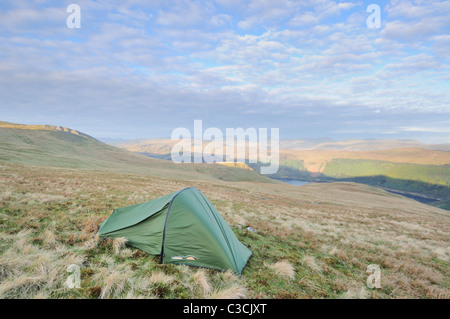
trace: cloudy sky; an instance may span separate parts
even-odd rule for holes
[[[196,1],[192,0],[106,0],[32,1],[0,1],[0,120],[19,123],[60,125],[79,130],[98,138],[131,138],[168,137],[177,126],[192,129],[194,120],[203,120],[203,127],[234,128],[279,128],[281,138],[331,137],[336,139],[359,138],[411,138],[430,143],[450,142],[450,1],[418,0],[367,1],[225,0]],[[68,28],[66,7],[73,3],[79,5],[81,12],[81,28]],[[372,13],[366,10],[371,3],[380,6],[381,28],[368,28],[367,19]]]

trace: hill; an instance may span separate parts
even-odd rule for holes
[[[46,125],[29,125],[19,124],[2,121],[0,121],[0,128],[10,128],[15,129],[32,130],[45,131],[66,132],[75,135],[83,137],[89,139],[94,139],[94,138],[90,136],[79,131],[60,126]]]
[[[448,145],[428,145],[412,140],[359,140],[335,141],[328,139],[310,139],[306,140],[280,140],[280,170],[275,174],[270,176],[274,178],[295,179],[311,181],[351,181],[384,188],[436,206],[450,210],[450,152],[445,150]],[[170,159],[170,151],[176,141],[165,139],[148,139],[124,142],[117,144],[118,147],[159,159]],[[248,164],[253,168],[259,171],[259,164]]]
[[[383,140],[369,139],[356,139],[335,141],[331,139],[306,139],[302,140],[288,139],[280,141],[280,148],[286,150],[318,150],[341,151],[377,151],[395,149],[412,148],[416,148],[446,151],[450,151],[450,144],[425,144],[415,140],[401,140],[387,139]]]
[[[0,298],[256,298],[301,299],[310,298],[450,298],[450,257],[449,242],[450,212],[379,189],[350,182],[314,183],[299,187],[283,183],[268,183],[266,178],[256,179],[252,170],[219,165],[201,164],[177,164],[132,153],[62,130],[33,130],[0,127]],[[190,186],[198,187],[219,211],[237,236],[253,253],[240,278],[229,272],[159,264],[159,258],[125,245],[124,241],[99,241],[96,235],[98,224],[107,217],[112,209],[147,201]],[[381,271],[381,288],[373,289],[367,287],[367,266],[377,264]],[[68,265],[80,266],[81,287],[77,290],[66,287]]]
[[[276,298],[280,299],[329,298],[450,298],[450,251],[448,247],[450,220],[449,212],[371,187],[352,183],[314,183],[299,187],[290,185],[248,182],[226,182],[215,179],[191,181],[86,169],[25,166],[0,162],[0,298],[221,298]],[[241,277],[225,272],[181,266],[159,264],[159,258],[148,255],[119,241],[98,241],[95,236],[98,223],[105,219],[112,209],[153,199],[190,186],[196,186],[211,200],[238,237],[253,253]],[[68,277],[67,267],[74,264],[81,268],[81,285],[79,289],[70,289],[64,284]],[[381,289],[367,288],[367,266],[377,264],[381,270]],[[257,231],[247,231],[248,226]]]
[[[448,144],[434,145],[430,145],[411,140],[355,140],[324,142],[317,143],[317,140],[280,140],[280,161],[298,160],[302,160],[310,172],[317,172],[320,167],[325,167],[327,163],[334,159],[360,159],[386,161],[391,162],[430,165],[441,165],[450,164],[450,153],[447,149]],[[172,147],[179,141],[168,139],[144,139],[142,140],[133,140],[112,144],[115,146],[133,152],[161,158],[170,159],[170,154]],[[204,142],[204,146],[208,144],[208,142]]]
[[[137,154],[105,144],[87,135],[74,130],[53,126],[39,126],[13,125],[9,123],[0,125],[0,161],[5,162],[32,165],[105,170],[124,173],[138,174],[165,177],[172,177],[182,179],[218,179],[232,181],[242,180],[272,182],[274,181],[251,170],[214,164],[208,165],[193,164],[179,165],[169,161],[160,160]]]

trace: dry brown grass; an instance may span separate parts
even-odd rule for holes
[[[160,298],[177,297],[213,298],[272,297],[281,296],[322,298],[327,297],[371,298],[375,291],[378,298],[449,298],[450,217],[448,212],[369,187],[350,183],[314,184],[298,187],[289,185],[246,182],[237,183],[202,181],[187,181],[85,170],[28,167],[0,164],[0,298],[79,298],[92,297],[115,298]],[[254,254],[242,278],[228,273],[218,273],[182,267],[160,268],[151,256],[134,257],[136,250],[124,247],[124,243],[99,242],[96,233],[98,223],[109,215],[112,209],[170,193],[189,186],[196,186],[213,202],[243,242],[250,246]],[[82,289],[77,291],[69,290],[64,284],[68,274],[65,269],[72,263],[82,267]],[[381,289],[370,291],[366,286],[366,266],[377,263],[382,269]],[[272,289],[271,283],[278,279],[284,293]],[[245,232],[247,225],[257,229],[257,234]],[[288,264],[296,270],[293,276]],[[275,272],[280,276],[269,276]]]
[[[328,253],[332,256],[335,256],[341,260],[345,261],[348,260],[348,257],[346,253],[342,250],[335,247]]]
[[[201,269],[194,274],[193,279],[195,283],[199,286],[201,290],[204,295],[208,294],[211,290],[211,286],[210,284],[206,273],[205,270]]]
[[[319,273],[323,270],[321,268],[316,262],[316,261],[315,257],[311,256],[305,255],[302,260],[303,264],[307,267],[316,272]]]
[[[105,298],[118,297],[123,293],[127,283],[132,274],[126,271],[113,270],[106,273],[100,273],[98,280],[102,280],[102,285],[103,287],[101,293],[100,298],[105,299]]]
[[[160,271],[152,273],[149,279],[149,283],[151,284],[155,284],[159,283],[168,284],[172,283],[174,280],[174,278],[173,277],[162,272],[158,272]]]
[[[248,297],[248,292],[246,288],[240,285],[235,284],[235,285],[230,286],[225,288],[217,289],[207,296],[208,299],[243,299]]]
[[[15,234],[5,235],[3,244],[10,243],[9,247],[3,251],[0,256],[0,298],[30,298],[47,296],[51,290],[56,288],[60,289],[64,289],[64,282],[66,278],[65,270],[68,264],[82,264],[84,261],[84,256],[75,254],[65,247],[58,245],[53,239],[53,235],[46,234],[45,239],[49,240],[49,235],[51,240],[51,248],[47,245],[40,247],[32,243],[33,240],[32,233],[28,228]]]
[[[113,245],[114,251],[116,254],[120,254],[121,251],[125,246],[128,241],[127,239],[123,237],[118,237],[120,238],[114,238],[113,241]]]
[[[284,277],[291,280],[295,278],[295,270],[293,265],[289,262],[285,260],[283,260],[269,265],[270,268],[274,270],[277,275]]]

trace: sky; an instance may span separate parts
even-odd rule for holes
[[[367,1],[221,0],[198,1],[190,0],[110,0],[29,1],[0,1],[0,120],[25,124],[47,124],[64,126],[81,131],[97,138],[128,139],[169,137],[175,128],[184,127],[193,130],[194,120],[203,120],[203,128],[279,128],[280,138],[387,139],[416,139],[426,143],[450,143],[450,1],[418,0]],[[80,7],[80,28],[69,28],[68,22],[77,22],[66,9],[71,3]],[[375,11],[366,11],[371,3],[380,7],[379,29],[367,21]]]

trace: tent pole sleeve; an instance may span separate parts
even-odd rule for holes
[[[166,230],[168,219],[172,204],[176,197],[182,192],[192,187],[189,187],[182,190],[181,190],[176,194],[174,196],[171,200],[169,204],[166,216],[163,232],[162,243],[161,249],[160,260],[159,264],[162,264],[163,262],[164,254],[164,250],[165,240]]]

